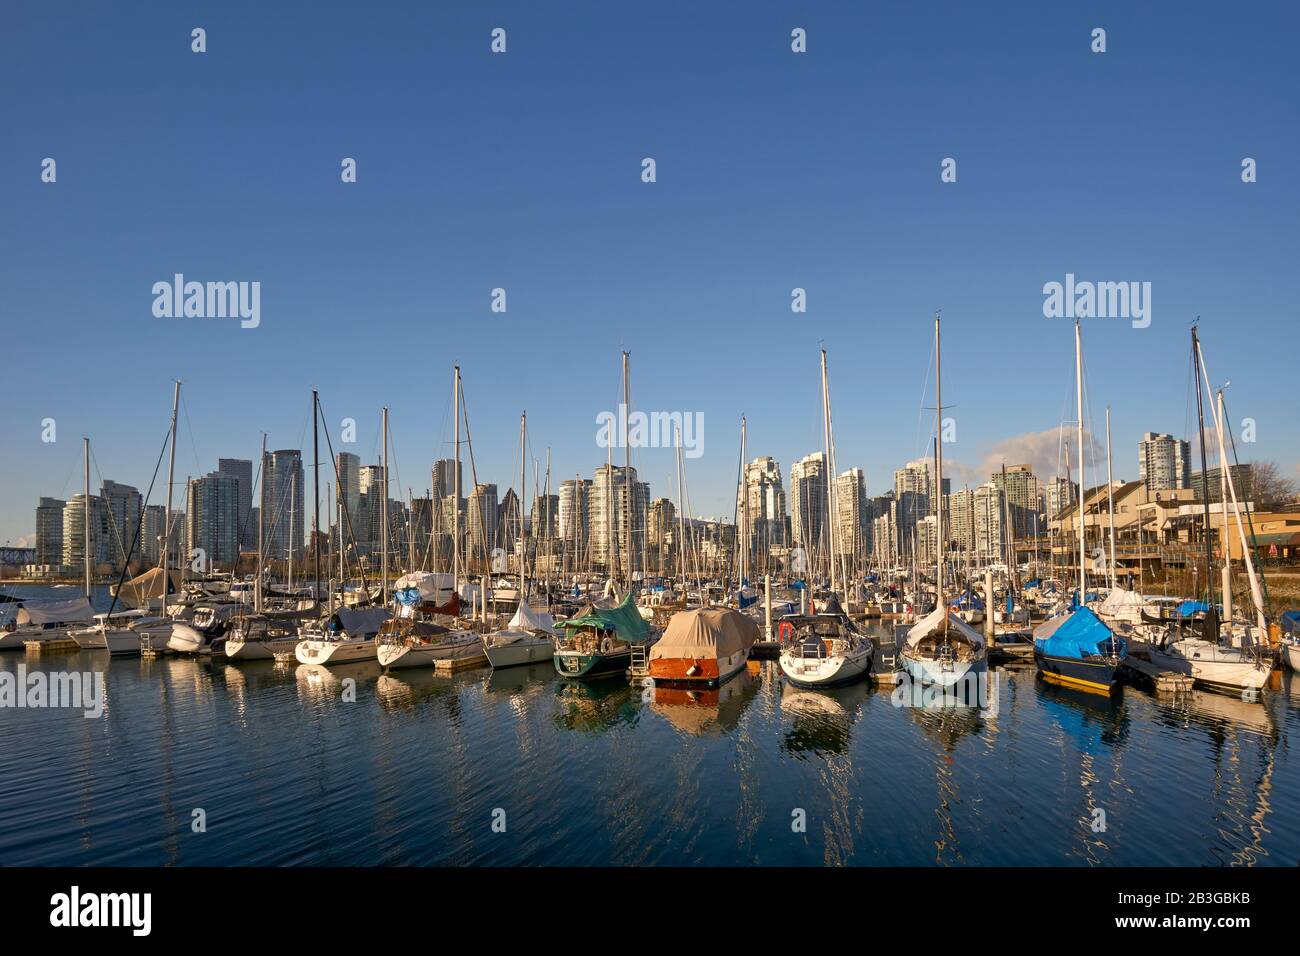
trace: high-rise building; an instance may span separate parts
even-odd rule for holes
[[[975,492],[971,489],[965,488],[952,493],[948,498],[948,514],[949,522],[946,531],[948,539],[954,547],[969,556],[975,552]]]
[[[1006,527],[1003,491],[991,480],[975,489],[972,498],[974,521],[974,554],[977,560],[983,562],[997,562],[1002,560],[1006,539]]]
[[[141,526],[139,547],[141,555],[148,563],[156,565],[160,563],[161,555],[160,547],[165,519],[166,508],[162,505],[147,505],[144,510]],[[174,567],[176,561],[168,562]],[[173,559],[177,553],[173,551]]]
[[[60,566],[63,562],[64,538],[64,511],[67,501],[42,496],[39,500],[35,515],[36,561],[37,565]]]
[[[675,504],[669,498],[658,498],[651,502],[649,512],[648,541],[648,549],[650,568],[660,574],[667,573],[673,569],[676,561],[676,541],[679,536]]]
[[[138,536],[142,498],[136,487],[121,484],[111,480],[104,480],[101,490],[100,498],[104,504],[109,524],[107,546],[108,550],[107,559],[116,567],[124,566]]]
[[[359,543],[364,539],[358,526],[361,518],[360,511],[360,458],[352,453],[340,452],[336,455],[337,483],[337,506],[340,510],[339,521],[342,528],[344,542],[349,543],[354,535]]]
[[[838,475],[835,482],[836,506],[836,553],[844,555],[858,564],[864,564],[869,552],[868,541],[870,534],[870,516],[865,475],[861,468],[852,468]]]
[[[496,546],[513,555],[518,554],[521,527],[523,519],[519,497],[512,487],[508,489],[498,506],[497,524],[498,532]]]
[[[496,484],[477,484],[468,498],[466,511],[468,555],[470,562],[485,562],[491,557],[493,549],[498,546],[498,490]]]
[[[1029,464],[1017,464],[995,472],[991,476],[992,482],[1003,491],[1011,514],[1012,528],[1017,538],[1029,538],[1038,524],[1039,506],[1043,491]]]
[[[590,551],[593,561],[611,573],[615,568],[622,574],[626,573],[629,553],[633,571],[640,570],[648,523],[649,485],[637,480],[637,473],[634,467],[604,465],[597,469],[589,494],[591,547]]]
[[[238,524],[238,544],[243,549],[256,549],[256,528],[252,520],[252,504],[253,468],[251,460],[223,458],[218,458],[218,473],[230,475],[238,482],[239,488],[236,512],[236,520]]]
[[[1190,443],[1170,435],[1148,432],[1139,443],[1139,479],[1145,483],[1148,491],[1182,488],[1189,488],[1190,472]]]
[[[461,472],[461,495],[464,496],[467,490],[463,483],[463,467],[453,459],[438,459],[433,466],[432,475],[435,486],[433,492],[438,498],[445,498],[455,493],[457,472]]]
[[[533,550],[539,550],[545,541],[553,541],[559,536],[559,508],[560,496],[556,494],[537,494],[534,498],[528,525]]]
[[[86,495],[78,494],[66,502],[63,512],[63,565],[80,570],[84,566],[86,551]],[[90,516],[89,541],[89,555],[92,568],[109,560],[109,529],[108,512],[101,498],[92,495],[89,500]]]
[[[1234,491],[1237,501],[1243,505],[1254,500],[1253,468],[1250,463],[1229,465],[1228,473],[1232,482],[1232,490],[1228,493],[1229,501]],[[1218,503],[1224,499],[1225,483],[1220,466],[1208,468],[1208,500],[1212,503]],[[1197,500],[1204,500],[1207,495],[1205,473],[1198,470],[1191,475],[1189,485],[1193,490]]]
[[[938,541],[937,518],[933,515],[927,515],[916,522],[914,526],[915,532],[915,556],[917,564],[923,567],[933,566],[937,563],[938,551]]]
[[[819,450],[792,464],[790,496],[792,535],[791,544],[804,548],[810,560],[814,552],[826,554],[827,492],[825,454]]]
[[[260,504],[265,536],[265,554],[269,559],[282,560],[301,555],[304,539],[304,470],[300,451],[286,449],[267,453],[262,469],[263,478]]]
[[[747,509],[748,527],[748,546],[753,568],[766,567],[766,561],[772,549],[786,546],[787,525],[786,500],[779,464],[771,456],[762,456],[745,465],[741,487],[738,491],[737,520],[743,523]]]
[[[238,560],[240,543],[240,529],[238,517],[241,489],[241,483],[236,475],[217,471],[190,481],[187,490],[186,550],[188,559],[205,558],[208,569],[218,565],[228,569]]]
[[[1078,498],[1078,485],[1063,476],[1054,476],[1048,484],[1046,492],[1046,505],[1049,519],[1055,519],[1062,510],[1074,504]]]
[[[383,464],[372,464],[359,467],[358,514],[353,524],[357,552],[361,555],[380,556],[383,530],[383,509],[388,491]],[[393,539],[391,532],[394,526],[390,524],[390,546]]]

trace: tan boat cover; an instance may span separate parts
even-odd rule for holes
[[[672,616],[662,637],[652,647],[649,660],[666,659],[712,659],[725,658],[741,650],[748,650],[760,637],[758,625],[749,617],[736,611],[723,608],[708,608],[683,611]]]
[[[116,595],[119,603],[132,607],[144,607],[154,600],[163,597],[164,575],[163,569],[155,567],[123,583]],[[182,580],[180,571],[172,568],[170,593],[180,593]]]

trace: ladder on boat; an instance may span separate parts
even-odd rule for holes
[[[629,676],[634,679],[643,678],[649,676],[648,663],[648,645],[637,643],[630,645],[630,657]]]

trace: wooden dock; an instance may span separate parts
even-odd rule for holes
[[[1150,686],[1160,695],[1175,695],[1189,693],[1193,688],[1194,682],[1191,676],[1160,668],[1149,659],[1141,649],[1131,649],[1121,668],[1139,681]]]
[[[910,625],[895,625],[888,635],[874,637],[876,648],[872,658],[870,678],[875,685],[894,686],[897,681],[896,675],[899,668],[898,654]]]
[[[436,660],[434,666],[435,672],[441,674],[452,674],[467,670],[483,667],[489,664],[486,654],[481,654],[477,656],[443,660]]]
[[[74,653],[80,649],[75,639],[65,637],[54,639],[40,639],[24,641],[23,643],[26,653],[30,655]]]

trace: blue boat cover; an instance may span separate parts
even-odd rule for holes
[[[1300,632],[1300,610],[1291,610],[1283,613],[1282,618],[1282,625],[1284,630],[1290,633],[1295,633]]]
[[[422,602],[419,587],[408,587],[410,588],[395,589],[392,594],[398,602],[404,606],[409,607],[416,607]]]
[[[1042,583],[1040,578],[1034,578],[1025,585],[1026,588],[1033,588],[1037,587]]]
[[[758,599],[758,595],[756,593],[747,597],[743,590],[737,592],[738,607],[743,608],[748,607],[756,603]]]
[[[1094,655],[1109,653],[1111,640],[1116,641],[1118,656],[1124,656],[1127,651],[1126,641],[1115,636],[1107,626],[1088,607],[1082,607],[1063,617],[1040,626],[1035,632],[1035,646],[1042,653],[1053,657],[1083,659]]]
[[[971,608],[979,610],[984,610],[984,604],[978,595],[968,591],[950,605],[953,608]]]

